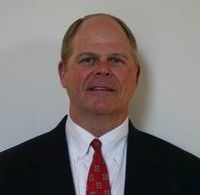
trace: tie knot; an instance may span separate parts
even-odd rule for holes
[[[101,146],[102,144],[100,140],[98,139],[94,139],[91,143],[91,145],[93,148],[95,152],[99,152],[101,150]]]

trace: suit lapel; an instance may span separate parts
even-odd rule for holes
[[[55,129],[47,134],[42,143],[42,145],[35,149],[31,152],[30,161],[35,167],[35,168],[39,174],[35,175],[34,181],[35,185],[35,189],[39,189],[34,194],[44,194],[53,195],[57,194],[62,195],[70,194],[71,195],[75,194],[74,186],[73,181],[68,150],[66,141],[65,128],[65,124],[67,117],[65,117]]]
[[[156,148],[151,147],[150,141],[151,137],[144,133],[137,130],[133,126],[130,121],[129,126],[128,142],[127,149],[127,155],[126,170],[125,191],[125,195],[141,195],[152,194],[156,195],[165,194],[167,190],[164,188],[163,183],[165,183],[165,179],[168,178],[168,170],[169,168],[161,158],[160,160],[160,155],[156,152]]]

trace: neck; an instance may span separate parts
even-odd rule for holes
[[[114,129],[124,122],[128,116],[128,112],[112,115],[104,114],[94,114],[86,113],[82,114],[78,113],[79,114],[72,112],[70,109],[70,116],[74,122],[92,134],[96,137],[99,137],[110,131]]]

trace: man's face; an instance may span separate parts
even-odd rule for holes
[[[66,88],[70,99],[70,112],[76,115],[85,114],[100,114],[109,115],[128,114],[128,105],[132,95],[136,87],[138,79],[139,68],[135,63],[133,56],[131,52],[132,49],[128,40],[125,34],[119,25],[111,19],[103,17],[94,17],[84,22],[78,31],[72,43],[72,54],[67,63],[61,63],[59,67],[59,73],[61,81],[63,87]]]

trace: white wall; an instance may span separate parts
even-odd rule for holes
[[[68,112],[68,102],[65,92],[60,86],[57,74],[57,65],[62,37],[67,28],[77,17],[94,12],[105,12],[116,15],[128,23],[134,32],[138,41],[142,68],[141,82],[131,109],[131,117],[134,121],[136,126],[148,132],[171,142],[191,152],[200,157],[200,60],[199,56],[200,40],[200,0],[194,0],[122,0],[78,0],[74,1],[66,0],[51,1],[47,0],[0,0],[0,124],[0,151],[4,150],[15,145],[47,131],[54,127],[64,114]]]

